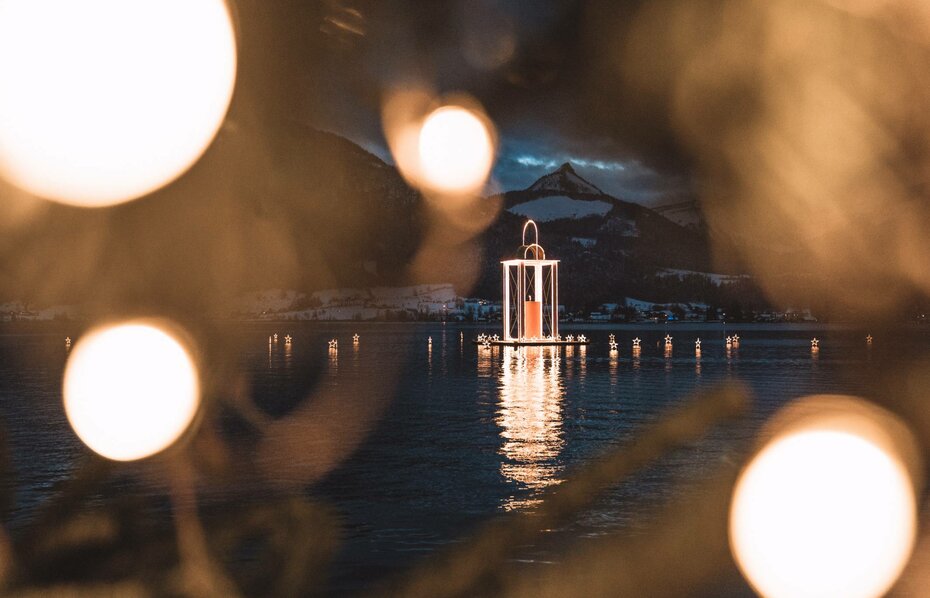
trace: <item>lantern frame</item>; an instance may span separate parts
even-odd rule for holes
[[[546,259],[544,250],[539,243],[538,227],[534,221],[528,220],[524,225],[522,233],[521,257],[502,261],[503,303],[503,341],[520,343],[554,341],[560,339],[558,329],[558,260]],[[533,243],[527,243],[527,232],[532,225],[534,234]]]

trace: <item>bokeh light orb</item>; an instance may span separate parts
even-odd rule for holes
[[[197,414],[200,398],[197,368],[191,354],[181,340],[163,327],[147,321],[134,321],[93,330],[79,340],[71,352],[64,373],[63,393],[66,415],[77,436],[92,450],[107,458],[120,461],[136,460],[152,455],[170,446],[185,432]]]
[[[162,187],[184,173],[205,151],[222,123],[232,97],[237,64],[235,31],[225,0],[0,0],[0,174],[9,182],[34,195],[72,205],[88,207],[112,205],[140,197]]]
[[[860,598],[883,596],[907,564],[916,536],[917,503],[912,479],[898,454],[867,436],[837,426],[809,427],[776,437],[748,464],[736,485],[730,512],[730,542],[737,564],[758,593],[769,598],[796,598],[838,596]]]
[[[463,106],[442,106],[430,113],[424,120],[419,134],[418,145],[421,170],[425,185],[439,192],[452,193],[468,193],[480,190],[488,178],[494,159],[494,140],[488,125],[481,116]]]

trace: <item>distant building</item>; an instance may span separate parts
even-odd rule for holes
[[[474,298],[465,298],[462,304],[462,311],[467,319],[474,321],[481,321],[490,319],[502,313],[502,306],[500,302],[492,302],[484,299]]]

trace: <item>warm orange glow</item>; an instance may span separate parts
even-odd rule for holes
[[[231,100],[236,72],[236,41],[230,16],[224,0],[5,0],[0,3],[0,155],[0,175],[32,194],[67,204],[89,207],[112,205],[143,196],[174,180],[196,162],[218,131]]]
[[[532,489],[541,489],[561,481],[555,461],[563,446],[561,401],[564,391],[559,378],[560,360],[556,351],[542,347],[526,347],[519,349],[505,346],[503,361],[500,372],[500,405],[496,420],[501,429],[502,444],[501,453],[507,459],[501,466],[501,472],[507,478]],[[533,500],[523,501],[513,499],[506,508],[517,508],[533,504]]]
[[[542,301],[524,301],[524,328],[524,337],[533,339],[542,338]]]
[[[78,341],[68,359],[64,376],[63,393],[65,410],[72,428],[87,446],[104,457],[121,461],[135,460],[152,455],[170,446],[186,431],[197,413],[200,399],[197,369],[190,354],[181,341],[161,327],[149,322],[135,321],[93,330]]]
[[[819,596],[874,597],[883,595],[900,575],[913,547],[916,530],[916,503],[914,483],[906,463],[907,455],[897,451],[889,435],[879,432],[879,421],[868,416],[851,413],[818,418],[807,417],[804,425],[794,424],[767,444],[743,472],[735,488],[730,513],[730,544],[740,569],[759,593],[770,598]]]
[[[384,104],[382,116],[386,139],[399,171],[410,184],[432,196],[456,196],[460,198],[481,192],[488,178],[494,159],[496,142],[493,127],[476,101],[466,97],[449,98],[437,108],[437,102],[427,90],[406,89],[389,94]],[[438,202],[437,206],[447,210],[452,209],[446,202]],[[477,215],[473,209],[468,209],[471,219]]]
[[[488,178],[494,159],[494,146],[492,136],[484,119],[472,111],[460,106],[444,106],[433,111],[425,120],[420,131],[418,147],[424,183],[433,190],[449,193],[467,193],[479,191]]]

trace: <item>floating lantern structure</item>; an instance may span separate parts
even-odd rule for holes
[[[332,340],[328,341],[328,346],[330,350],[337,350],[338,348],[338,340],[336,339],[330,339]]]
[[[528,220],[523,227],[522,244],[515,259],[502,260],[503,296],[503,336],[485,337],[480,336],[474,343],[515,346],[584,345],[589,341],[582,335],[577,338],[570,336],[563,339],[558,330],[558,260],[547,259],[543,248],[539,243],[538,227],[534,221]],[[533,234],[532,242],[528,242],[527,233],[532,228]]]
[[[292,337],[290,335],[286,335],[285,338],[285,343],[286,345],[290,345],[292,341]]]
[[[354,344],[358,344],[360,340],[360,337],[356,332],[353,336],[353,342]]]

